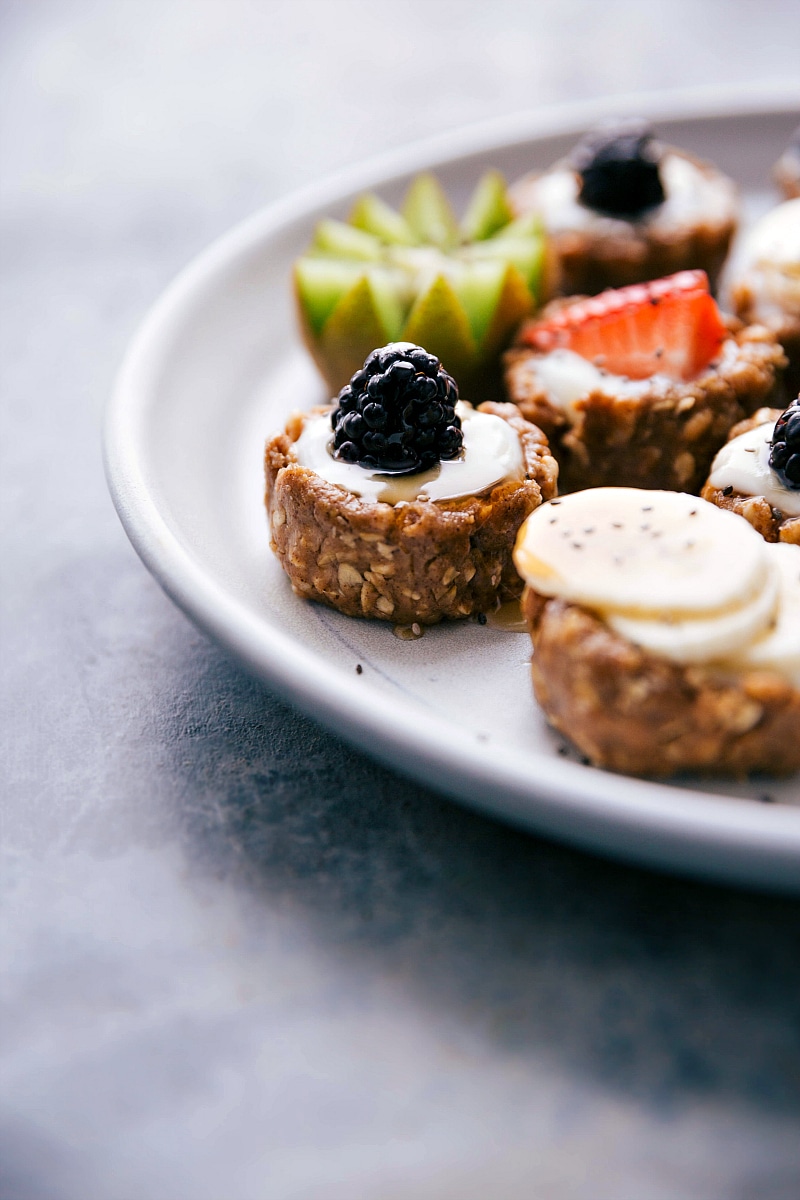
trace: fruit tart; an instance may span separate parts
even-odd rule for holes
[[[768,408],[760,409],[749,419],[734,427],[728,441],[715,457],[708,480],[701,494],[708,501],[743,516],[767,541],[800,544],[800,397],[783,412]]]
[[[793,199],[800,197],[800,125],[795,130],[786,149],[777,162],[774,169],[773,176],[775,181],[786,200]]]
[[[502,175],[491,170],[480,179],[460,223],[435,176],[420,174],[411,182],[400,212],[372,193],[359,196],[346,222],[327,218],[317,225],[311,245],[294,264],[293,276],[298,315],[303,339],[332,392],[338,391],[359,367],[372,347],[402,338],[428,347],[457,379],[465,395],[500,392],[500,357],[519,323],[541,301],[546,248],[538,217],[513,220]]]
[[[533,643],[532,674],[536,697],[550,722],[598,766],[631,774],[662,777],[682,772],[744,776],[753,770],[785,775],[800,768],[800,546],[765,542],[747,522],[701,499],[683,493],[607,487],[576,493],[539,507],[521,528],[513,558],[526,583],[522,605]]]
[[[411,343],[393,343],[372,352],[339,394],[336,404],[292,417],[283,433],[271,438],[266,447],[266,501],[273,548],[297,595],[326,604],[346,614],[405,624],[430,624],[492,610],[502,602],[519,596],[522,586],[511,559],[515,536],[524,519],[540,504],[556,494],[557,468],[542,432],[526,421],[514,405],[485,403],[476,408],[459,400],[457,385],[436,356]]]
[[[610,122],[587,134],[569,156],[544,173],[527,175],[510,189],[510,200],[517,216],[538,215],[544,224],[559,271],[559,289],[562,294],[594,294],[608,287],[618,287],[690,268],[704,269],[714,287],[738,224],[738,201],[734,183],[716,168],[678,149],[662,145],[644,122],[633,120]]]
[[[737,253],[728,274],[727,285],[731,310],[745,322],[758,322],[770,328],[783,347],[789,361],[785,382],[789,398],[800,390],[800,197],[778,205],[753,226]]]
[[[539,317],[522,325],[514,348],[505,355],[507,396],[547,434],[561,469],[560,490],[615,484],[697,492],[705,481],[711,461],[734,424],[769,402],[785,359],[773,333],[761,326],[742,327],[738,321],[724,321],[710,292],[704,271],[686,271],[663,279],[605,292],[595,297],[552,302]]]

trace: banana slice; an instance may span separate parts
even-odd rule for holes
[[[780,596],[775,622],[764,634],[736,656],[732,661],[741,669],[765,669],[774,670],[792,682],[795,687],[800,687],[800,547],[784,543],[766,544],[767,553],[777,568]]]
[[[662,619],[637,619],[609,613],[605,616],[608,625],[631,642],[664,657],[681,663],[702,662],[725,658],[740,651],[741,646],[751,641],[768,629],[778,609],[780,576],[777,564],[768,560],[763,585],[749,601],[730,610],[699,618],[678,619],[668,616]]]
[[[538,592],[623,616],[697,619],[750,603],[763,589],[766,571],[763,540],[746,521],[703,500],[681,493],[623,488],[597,488],[578,492],[541,506],[526,521],[519,533],[513,559],[522,578]]]

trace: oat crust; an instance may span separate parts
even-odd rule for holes
[[[528,514],[556,493],[558,470],[542,431],[524,420],[513,405],[484,403],[478,409],[507,420],[521,440],[526,480],[501,483],[477,496],[453,501],[418,501],[396,506],[362,500],[298,464],[292,448],[309,416],[331,411],[330,407],[292,418],[285,432],[270,439],[265,452],[266,503],[271,529],[271,544],[298,595],[330,606],[350,616],[368,617],[400,624],[427,624],[493,610],[498,603],[518,597],[523,587],[510,557],[517,531]]]
[[[800,769],[800,692],[774,672],[753,671],[734,678],[706,666],[680,665],[642,650],[614,632],[596,614],[563,600],[546,598],[526,587],[522,604],[533,642],[532,675],[535,695],[550,724],[572,741],[597,766],[628,774],[661,778],[683,773],[743,777],[754,771],[784,776]]]
[[[784,350],[788,363],[783,379],[783,388],[782,395],[787,404],[796,397],[800,388],[800,317],[789,312],[779,313],[764,312],[757,296],[745,280],[732,282],[729,289],[729,301],[732,310],[740,320],[746,323],[759,323],[767,327]]]

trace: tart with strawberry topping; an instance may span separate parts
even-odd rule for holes
[[[514,349],[506,355],[507,394],[527,418],[545,430],[561,469],[562,491],[610,484],[697,492],[704,483],[711,461],[735,424],[769,402],[786,359],[773,334],[762,326],[747,327],[723,317],[709,291],[707,275],[699,269],[585,298],[554,302],[536,319],[522,325]]]
[[[704,269],[714,285],[725,260],[738,223],[738,201],[734,183],[716,168],[678,149],[660,144],[649,125],[639,120],[613,121],[587,134],[569,156],[544,173],[528,175],[511,188],[509,197],[515,214],[540,216],[560,271],[560,292],[565,295],[577,293],[595,294],[608,287],[618,287],[655,278],[684,269]]]
[[[513,404],[482,403],[477,409],[459,400],[457,385],[436,356],[411,343],[393,343],[372,352],[332,405],[294,416],[265,446],[266,496],[272,547],[298,596],[328,605],[345,614],[392,622],[396,625],[429,624],[488,611],[519,596],[522,586],[511,559],[515,536],[524,519],[544,500],[555,496],[558,469],[542,432],[525,420]]]

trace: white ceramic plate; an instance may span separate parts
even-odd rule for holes
[[[751,213],[770,205],[769,172],[798,120],[800,90],[790,95],[681,95],[639,97],[524,116],[442,137],[349,172],[259,213],[220,240],[184,271],[150,313],[125,360],[106,418],[106,465],[111,491],[123,524],[145,564],[184,611],[251,670],[305,710],[370,753],[484,811],[597,851],[691,873],[766,886],[800,889],[800,782],[676,786],[632,780],[583,766],[550,734],[531,696],[527,637],[469,623],[436,628],[414,643],[397,639],[388,625],[355,621],[295,598],[269,550],[262,500],[262,449],[266,435],[282,427],[287,412],[323,399],[322,387],[295,334],[288,285],[290,264],[307,243],[314,223],[322,214],[345,215],[354,194],[369,186],[396,202],[414,171],[434,166],[456,203],[464,200],[481,171],[492,164],[513,179],[531,168],[546,166],[573,144],[577,134],[611,111],[652,117],[664,139],[712,159],[741,183]]]

